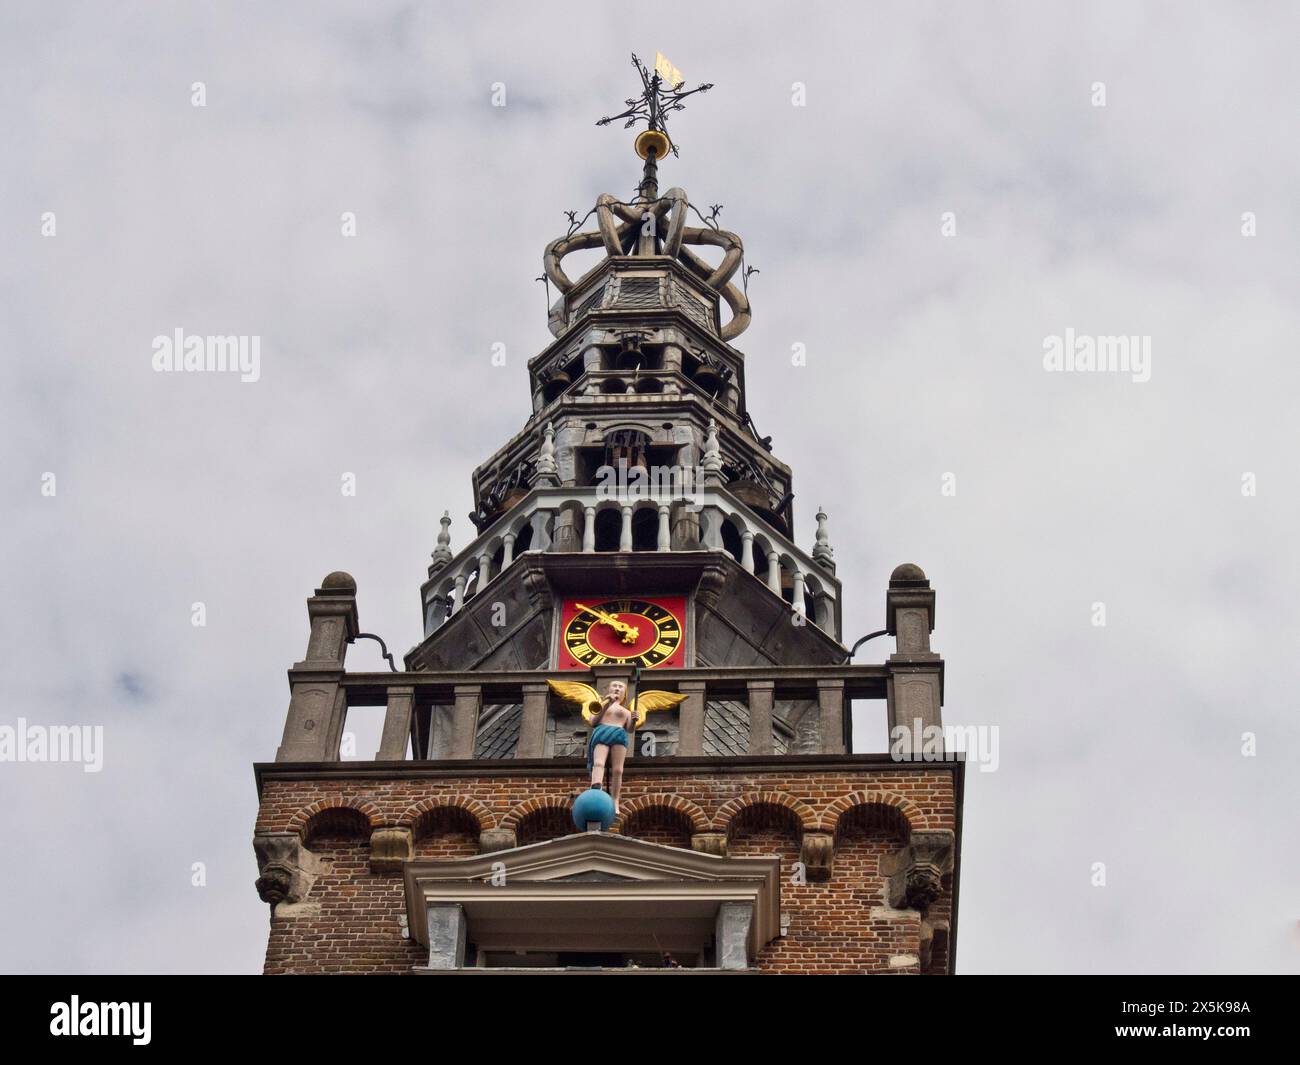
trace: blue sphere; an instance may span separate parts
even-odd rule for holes
[[[589,822],[599,822],[603,831],[608,831],[615,818],[615,807],[612,799],[607,792],[598,788],[591,788],[578,796],[573,805],[572,813],[575,826],[581,831],[585,831]]]

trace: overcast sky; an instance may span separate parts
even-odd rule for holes
[[[817,505],[828,510],[850,637],[882,627],[886,579],[899,561],[920,563],[938,590],[936,647],[947,659],[946,721],[999,726],[1000,766],[967,778],[958,967],[965,972],[1300,970],[1296,674],[1300,573],[1296,562],[1298,385],[1297,8],[1282,4],[657,4],[653,20],[632,4],[350,4],[5,4],[0,15],[0,317],[4,594],[0,631],[7,654],[0,723],[102,724],[105,766],[0,764],[0,969],[30,971],[258,971],[268,913],[255,894],[253,761],[274,759],[288,702],[285,670],[306,648],[305,596],[334,568],[356,575],[362,624],[402,653],[422,636],[418,590],[445,507],[457,549],[469,539],[470,474],[530,413],[525,361],[547,343],[542,248],[604,191],[628,195],[640,172],[626,131],[593,125],[635,89],[628,53],[666,52],[689,78],[717,83],[671,123],[682,153],[662,173],[745,238],[755,323],[743,338],[751,413],[795,472],[797,539],[810,549]],[[261,380],[152,371],[152,338],[175,331],[261,336]],[[1045,372],[1043,339],[1066,333],[1150,337],[1151,376]],[[365,669],[380,660],[365,644],[348,661]],[[342,212],[355,212],[357,236],[340,235]]]

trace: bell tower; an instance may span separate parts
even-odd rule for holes
[[[930,647],[935,595],[919,566],[898,566],[885,593],[885,631],[897,644],[884,663],[858,666],[842,631],[841,586],[823,510],[809,550],[794,542],[794,474],[750,416],[743,353],[733,344],[751,322],[743,241],[676,187],[659,192],[659,165],[676,153],[666,122],[693,94],[662,56],[652,71],[632,57],[643,88],[618,118],[635,127],[641,177],[630,200],[604,194],[544,250],[552,342],[528,362],[529,409],[519,431],[472,473],[475,505],[465,544],[453,550],[452,519],[445,512],[421,592],[422,638],[392,673],[348,672],[345,651],[362,634],[354,580],[333,572],[307,601],[311,628],[306,656],[289,670],[290,704],[276,760],[255,766],[261,803],[255,834],[259,895],[273,907],[266,972],[449,972],[708,969],[724,972],[949,972],[953,970],[963,763],[852,752],[852,715],[880,707],[892,729],[940,726],[944,663]],[[603,692],[617,679],[651,708],[629,730],[619,817],[607,827],[575,817],[593,725],[589,708],[561,694],[576,681]],[[371,762],[340,761],[339,744],[350,708],[385,706],[382,741]],[[566,272],[566,257],[587,249],[603,256],[580,277]]]

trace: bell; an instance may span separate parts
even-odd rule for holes
[[[568,390],[573,381],[570,375],[564,368],[559,368],[551,372],[545,379],[543,387],[545,399],[549,402],[557,398]]]
[[[723,383],[723,377],[717,369],[708,363],[703,363],[696,371],[693,379],[703,389],[711,393],[716,393]]]
[[[644,360],[644,354],[641,347],[642,337],[636,333],[625,333],[620,338],[620,346],[617,357],[618,368],[631,371],[641,365]]]

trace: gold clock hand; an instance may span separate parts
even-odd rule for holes
[[[621,633],[623,644],[635,644],[639,638],[639,629],[625,622],[620,621],[616,615],[612,615],[597,609],[576,601],[575,606],[579,609],[593,613],[603,622],[609,625],[617,632]]]
[[[600,610],[581,603],[574,603],[577,608],[593,613],[602,621],[619,631],[625,632],[629,631],[633,627],[619,620],[616,615],[611,615]]]

